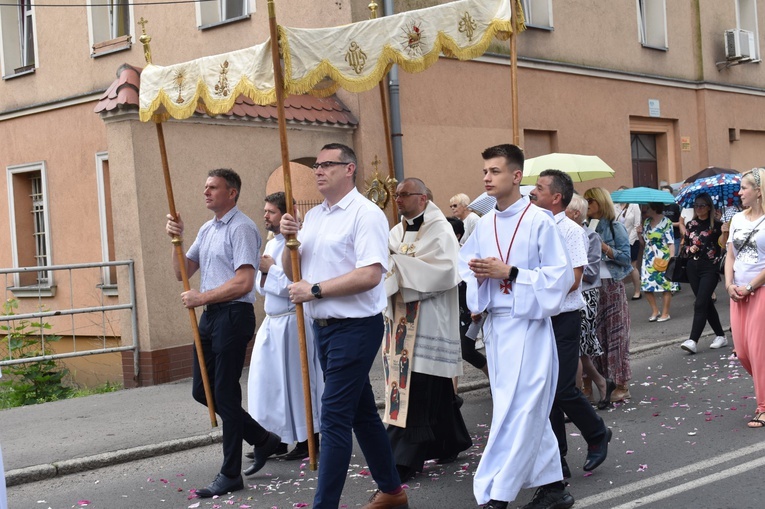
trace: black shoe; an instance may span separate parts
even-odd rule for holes
[[[608,445],[612,436],[612,432],[610,428],[607,428],[606,433],[603,438],[598,444],[588,445],[588,452],[585,463],[583,467],[584,472],[593,470],[603,463],[607,457]]]
[[[492,499],[488,503],[483,505],[481,509],[506,509],[508,505],[508,502],[502,501],[500,501]]]
[[[458,453],[455,453],[455,454],[437,459],[437,464],[447,464],[452,463],[457,460],[458,456]]]
[[[406,482],[414,478],[417,474],[416,469],[408,466],[400,465],[396,465],[396,469],[399,475],[400,479],[402,483]]]
[[[597,409],[601,410],[605,409],[611,406],[611,396],[616,387],[615,383],[612,379],[608,378],[606,380],[606,390],[605,394],[602,398],[597,404]]]
[[[277,456],[286,454],[288,452],[288,448],[287,444],[283,443],[281,443],[279,447],[277,449],[273,454],[273,456]],[[248,459],[254,459],[254,453],[253,451],[249,451],[245,453],[244,452],[244,457]]]
[[[209,498],[215,496],[221,496],[227,493],[237,491],[244,488],[243,480],[241,475],[231,478],[221,473],[219,473],[211,484],[205,488],[200,489],[196,491],[196,495],[202,498]]]
[[[252,465],[243,472],[247,476],[253,475],[263,468],[269,456],[275,453],[281,444],[281,438],[275,434],[270,432],[265,444],[259,447],[254,447],[254,461]]]
[[[542,486],[537,489],[531,502],[523,507],[523,509],[568,509],[574,505],[574,498],[565,487],[561,488],[555,488],[548,485]]]
[[[277,456],[280,460],[292,461],[297,460],[301,460],[309,456],[308,441],[298,442],[294,448],[290,451],[284,454]]]
[[[571,478],[571,474],[570,469],[565,459],[566,458],[561,458],[562,472],[564,480],[565,479],[569,479]]]
[[[464,403],[464,399],[460,396],[459,395],[455,395],[454,398],[454,404],[458,410],[462,407]]]

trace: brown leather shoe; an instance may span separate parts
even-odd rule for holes
[[[409,509],[408,500],[406,493],[403,489],[396,495],[385,493],[378,489],[371,497],[368,504],[361,509]]]

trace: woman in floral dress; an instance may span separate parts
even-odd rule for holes
[[[672,292],[677,291],[677,284],[667,279],[667,264],[670,258],[674,242],[672,224],[670,220],[663,215],[664,204],[660,203],[649,203],[645,213],[646,218],[641,228],[641,233],[645,243],[645,247],[643,255],[641,279],[641,287],[652,310],[651,315],[648,320],[652,322],[664,322],[671,318],[669,313],[672,296]],[[663,293],[662,311],[660,312],[656,302],[655,293]]]

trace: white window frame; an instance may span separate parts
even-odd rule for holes
[[[130,48],[135,34],[133,3],[128,0],[105,0],[95,5],[89,3],[87,8],[90,40],[90,46],[93,56],[112,53]],[[119,25],[112,12],[113,5],[123,3],[127,13],[127,33],[120,35],[118,31]],[[113,40],[115,45],[103,45]]]
[[[109,191],[106,186],[106,182],[105,173],[108,168],[108,152],[98,152],[95,157],[98,204],[102,261],[104,262],[115,261],[110,259],[109,248],[109,235],[107,213],[108,215],[106,198]],[[98,285],[106,296],[118,296],[118,280],[112,281],[111,272],[111,267],[107,266],[102,268],[102,284]]]
[[[754,34],[755,44],[755,54],[752,60],[758,63],[761,59],[760,44],[759,37],[757,11],[757,0],[735,0],[736,16],[736,24],[738,29],[748,30]]]
[[[553,15],[552,0],[522,0],[522,6],[527,27],[546,29],[551,30],[554,28],[553,21]]]
[[[38,53],[35,23],[35,13],[34,4],[29,0],[20,0],[19,4],[8,4],[0,6],[0,55],[3,77],[8,78],[33,72],[38,64],[37,57]],[[31,41],[28,40],[31,35]]]
[[[197,16],[197,23],[198,27],[203,28],[212,27],[230,22],[248,18],[255,12],[255,0],[217,0],[210,2],[196,2]],[[240,4],[243,12],[241,15],[227,17],[226,13],[231,4]]]
[[[41,218],[43,222],[45,237],[43,242],[47,262],[45,266],[53,265],[52,260],[50,218],[49,195],[47,181],[47,169],[45,161],[11,166],[7,167],[7,181],[12,260],[14,268],[19,268],[18,247],[15,206],[14,177],[26,173],[40,172],[43,208]],[[50,297],[55,295],[54,271],[38,271],[45,273],[45,283],[20,287],[19,273],[14,274],[13,288],[10,290],[18,297]]]
[[[639,41],[643,47],[667,51],[668,47],[667,22],[666,0],[636,0],[638,29]]]

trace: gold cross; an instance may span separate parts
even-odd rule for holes
[[[378,154],[376,154],[374,159],[371,164],[374,166],[376,174],[377,173],[379,173],[379,165],[383,162],[381,161],[380,161],[377,155]]]
[[[145,36],[146,35],[145,26],[148,22],[148,20],[145,20],[143,16],[142,16],[138,22],[136,23],[142,26],[142,32]]]

